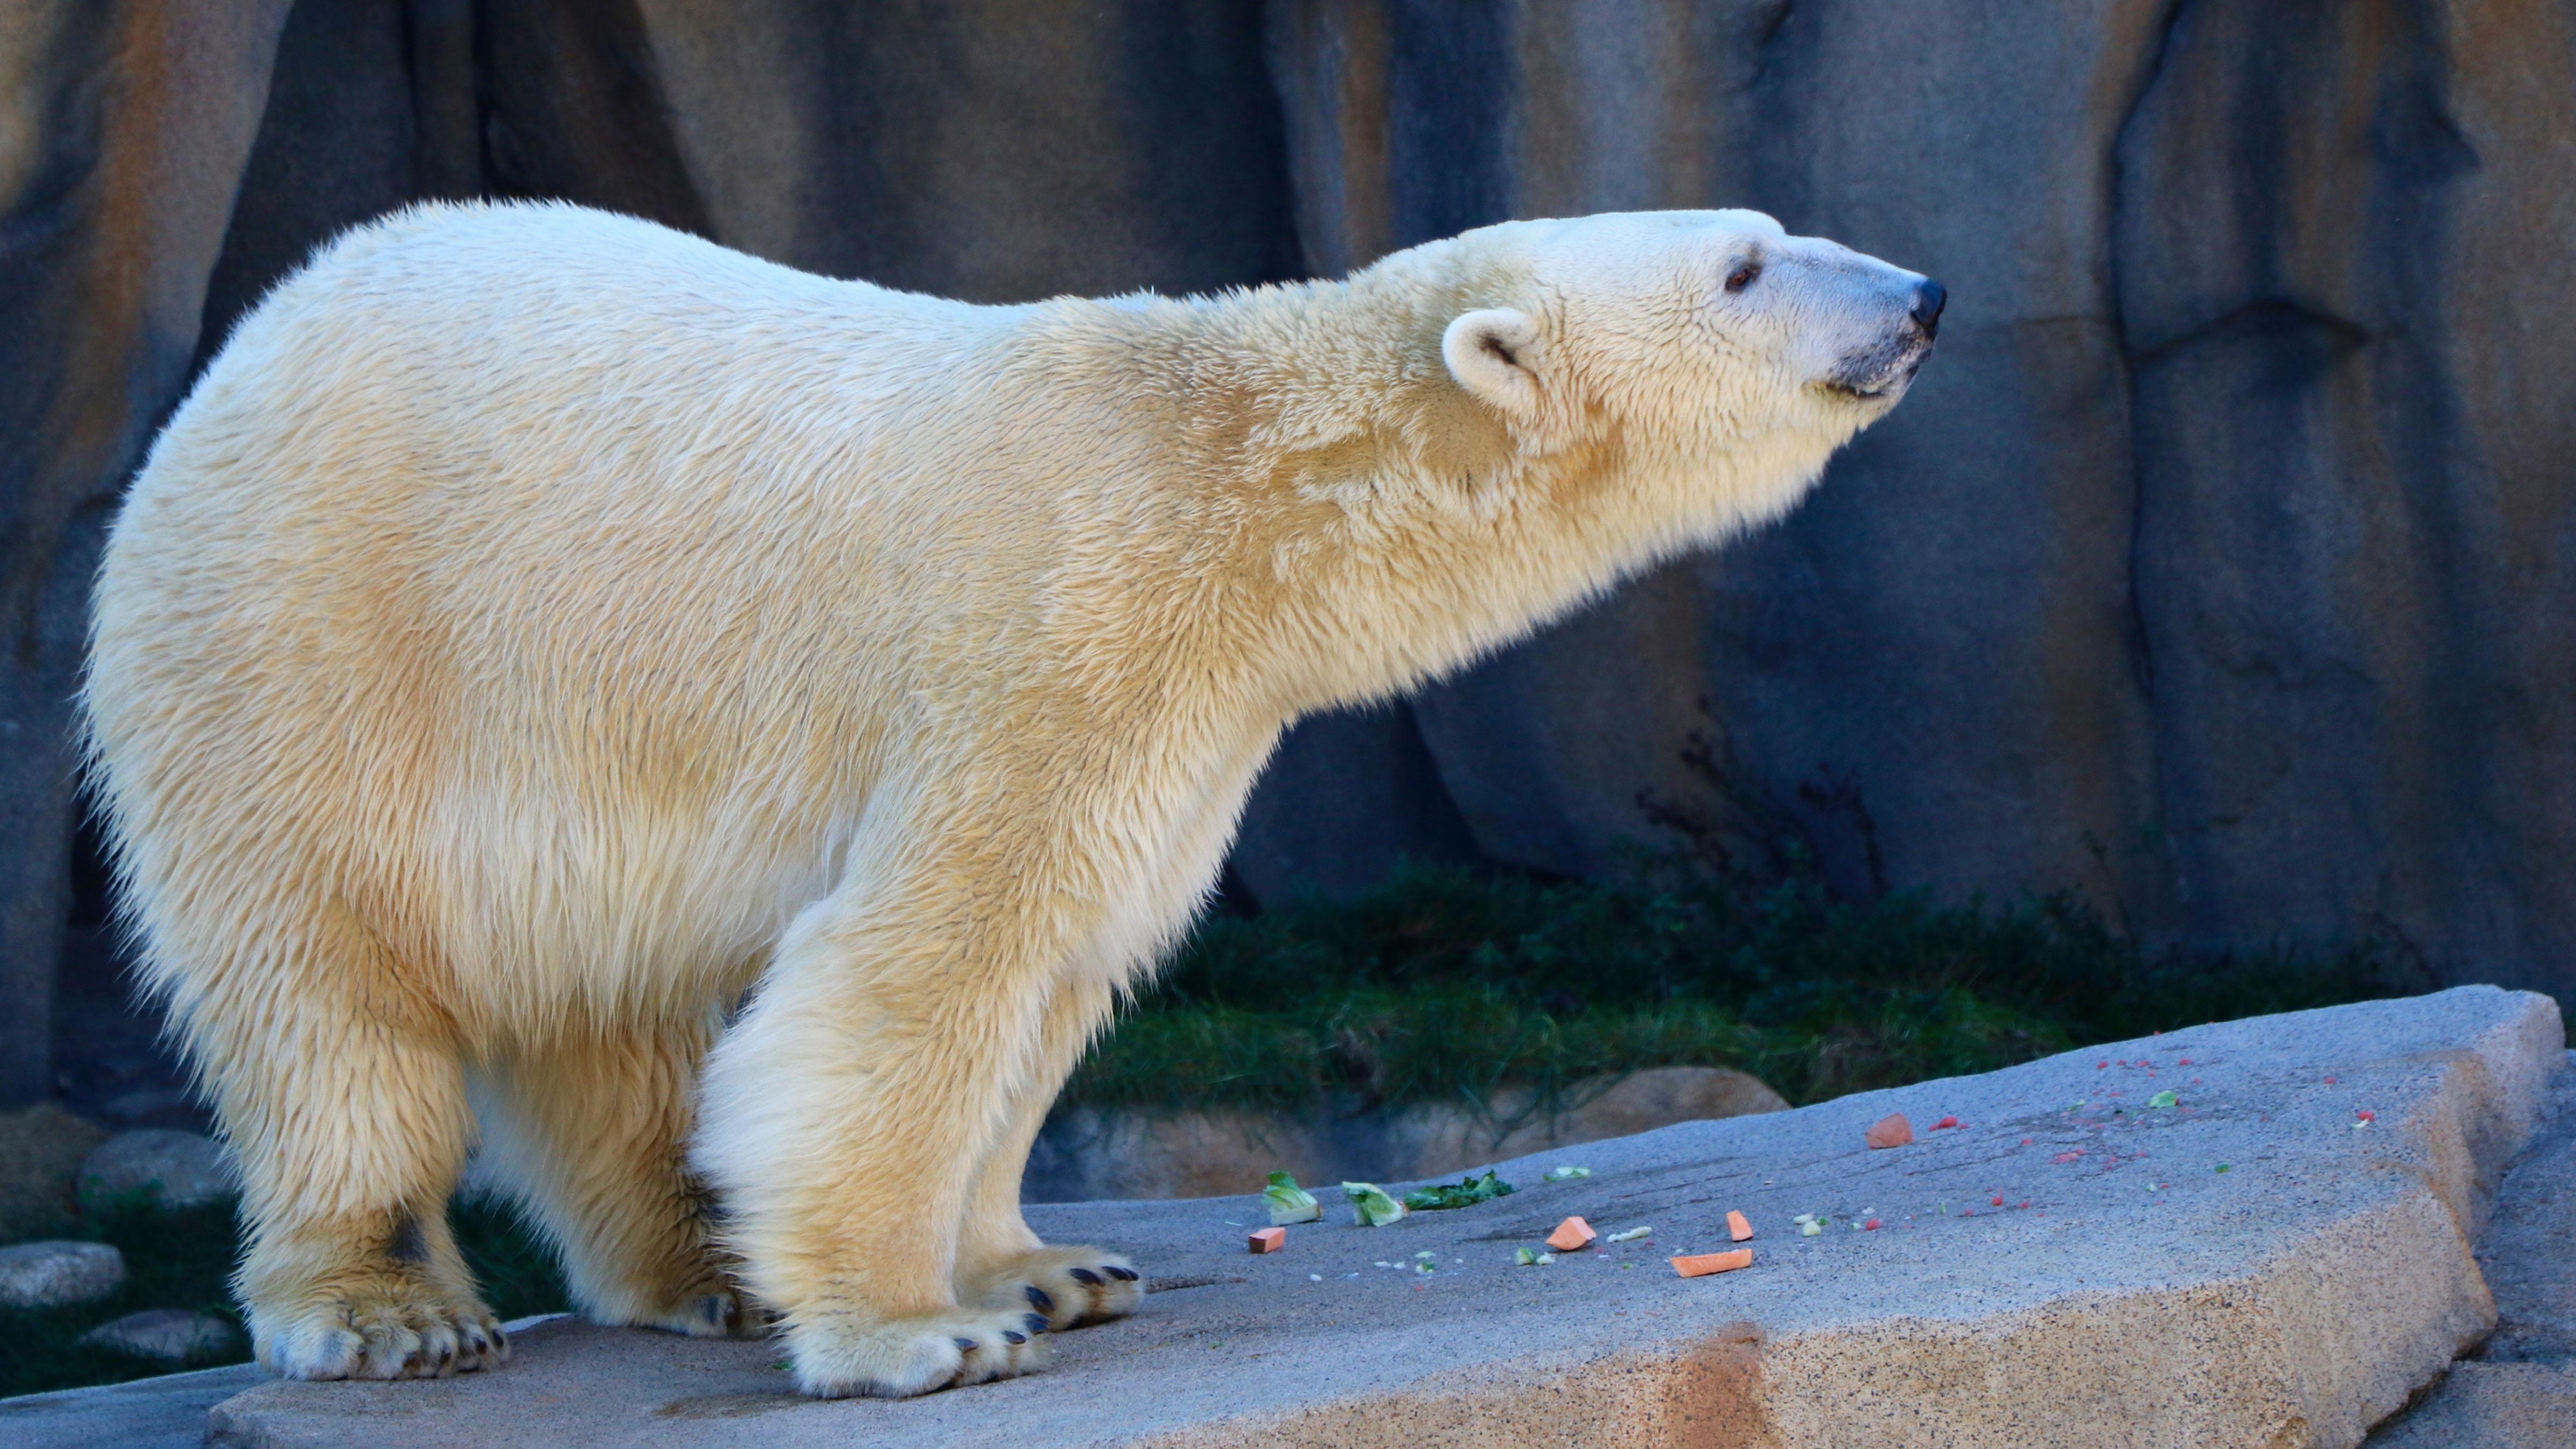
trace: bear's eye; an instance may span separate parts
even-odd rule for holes
[[[1757,261],[1748,261],[1738,265],[1725,281],[1724,288],[1729,293],[1741,293],[1761,275],[1761,264]]]

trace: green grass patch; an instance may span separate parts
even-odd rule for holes
[[[1452,869],[1408,868],[1362,899],[1207,920],[1072,1079],[1069,1101],[1166,1109],[1215,1104],[1302,1111],[1329,1099],[1372,1105],[1441,1099],[1480,1101],[1506,1084],[1552,1092],[1586,1078],[1672,1064],[1726,1066],[1757,1074],[1797,1104],[1934,1077],[1992,1070],[2074,1047],[2197,1023],[2421,991],[2432,983],[2398,951],[2374,940],[2221,952],[2149,951],[2118,934],[2072,895],[1939,907],[1915,892],[1850,903],[1797,875],[1757,891],[1676,860],[1658,861],[1623,882],[1550,882]]]

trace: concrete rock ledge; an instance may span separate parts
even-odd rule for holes
[[[1131,1251],[1159,1280],[1136,1320],[1061,1336],[1052,1367],[1035,1377],[897,1403],[794,1398],[769,1343],[712,1344],[555,1320],[522,1331],[508,1369],[450,1381],[381,1385],[263,1383],[211,1413],[207,1441],[225,1445],[879,1445],[1430,1446],[1456,1444],[1807,1446],[2350,1446],[2495,1327],[2495,1308],[2471,1252],[2502,1166],[2529,1134],[2565,1045],[2558,1009],[2547,997],[2468,987],[2438,995],[2219,1025],[1776,1114],[1690,1124],[1502,1165],[1518,1195],[1372,1230],[1335,1220],[1293,1228],[1285,1252],[1252,1258],[1241,1248],[1257,1199],[1072,1204],[1031,1210],[1042,1234]],[[1512,1253],[1576,1212],[1605,1232],[1652,1223],[1653,1238],[1513,1268]],[[1681,1281],[1664,1258],[1723,1246],[1729,1208],[1756,1224],[1751,1270]],[[1893,1110],[1910,1115],[1918,1142],[1885,1152],[1862,1147],[1863,1128]],[[1545,1184],[1539,1172],[1559,1160],[1590,1166],[1591,1178]],[[1829,1215],[1820,1236],[1790,1226],[1798,1213]]]

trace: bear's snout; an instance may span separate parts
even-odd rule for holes
[[[1909,315],[1927,341],[1937,337],[1938,323],[1946,302],[1946,290],[1939,282],[1926,278],[1917,289]]]

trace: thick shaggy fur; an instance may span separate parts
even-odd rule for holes
[[[445,1230],[444,1205],[475,1136],[560,1247],[583,1305],[602,1320],[717,1334],[774,1312],[808,1392],[908,1394],[1028,1368],[1040,1331],[1132,1311],[1142,1285],[1114,1253],[1040,1244],[1017,1211],[1022,1162],[1052,1097],[1122,990],[1188,920],[1216,872],[1249,786],[1284,725],[1302,712],[1397,691],[1517,635],[1654,560],[1781,513],[1850,435],[1892,405],[1928,345],[1916,277],[1741,212],[1653,214],[1499,226],[1398,254],[1348,280],[1207,297],[975,307],[804,274],[634,220],[558,205],[418,208],[340,239],[246,319],[159,440],[116,528],[99,584],[87,704],[93,760],[146,960],[243,1163],[252,1242],[239,1282],[263,1362],[296,1377],[448,1373],[504,1351]]]

